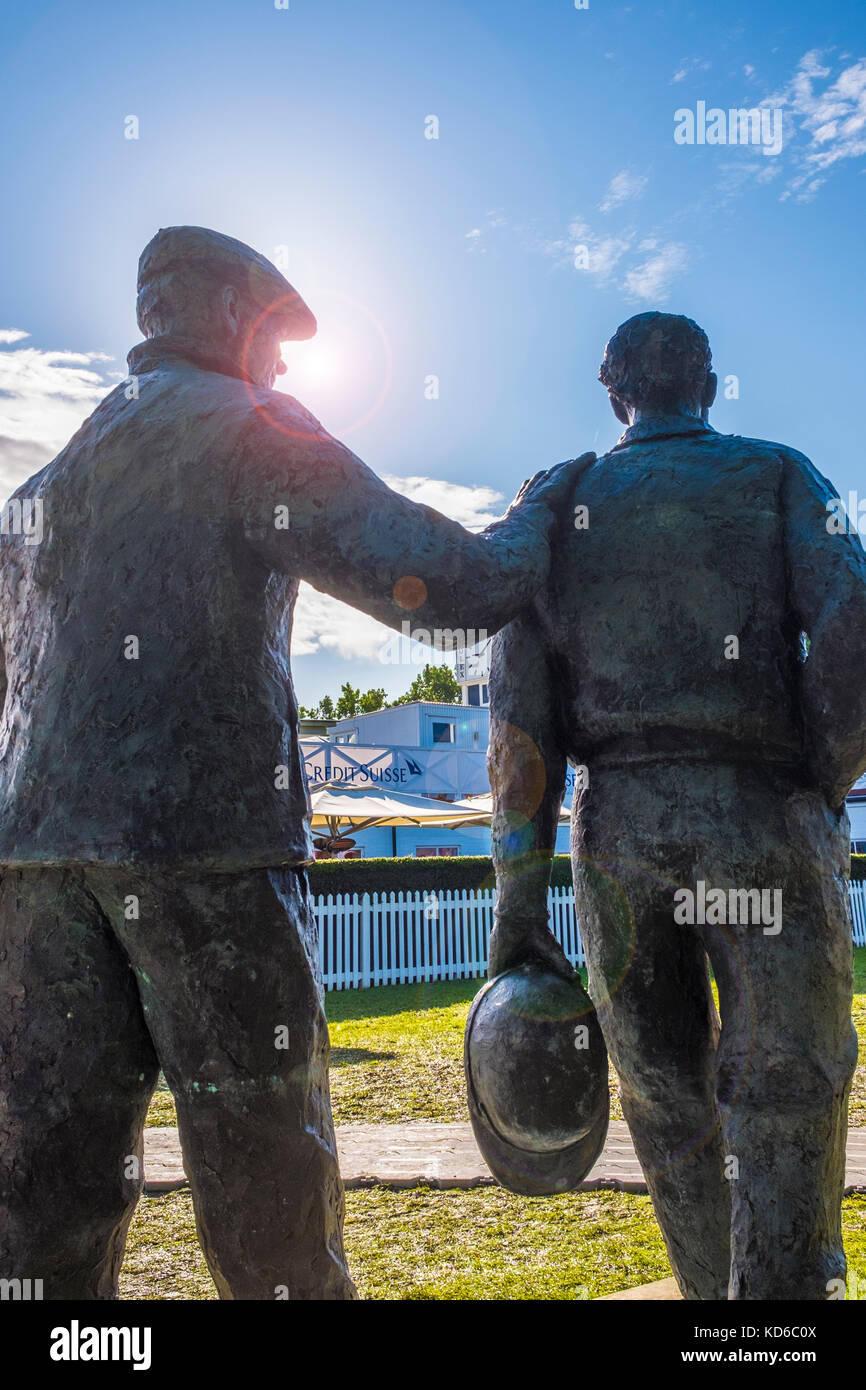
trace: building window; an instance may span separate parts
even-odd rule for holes
[[[432,740],[434,744],[443,743],[454,743],[455,739],[454,735],[455,725],[453,721],[437,721],[432,721]]]
[[[489,703],[489,686],[485,684],[481,686],[482,692],[482,704],[486,707]]]
[[[420,846],[415,849],[415,857],[457,857],[459,854],[459,846],[424,847]]]
[[[866,854],[866,840],[851,840],[851,853],[858,854]]]
[[[340,745],[351,744],[357,744],[358,740],[358,730],[355,729],[344,733],[337,734],[335,737],[335,742]]]
[[[470,685],[468,688],[468,704],[475,707],[479,706],[480,700],[480,685]]]

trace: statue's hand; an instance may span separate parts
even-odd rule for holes
[[[491,933],[488,954],[488,977],[492,979],[507,970],[518,967],[530,960],[543,965],[568,979],[573,979],[575,973],[562,948],[545,923],[521,923],[497,924]]]
[[[527,504],[541,502],[549,509],[553,517],[558,519],[571,499],[571,495],[578,478],[585,468],[596,461],[596,453],[588,452],[578,458],[565,462],[545,471],[540,471],[524,483],[508,510],[508,515]]]

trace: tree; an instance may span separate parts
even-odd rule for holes
[[[395,706],[420,701],[459,703],[461,696],[460,687],[450,666],[444,663],[438,666],[426,664],[420,675],[415,678],[406,694],[394,701]]]
[[[360,691],[352,687],[349,682],[344,682],[341,688],[341,692],[336,704],[336,718],[339,719],[352,717],[359,712]]]
[[[333,701],[330,696],[326,695],[320,700],[318,707],[311,707],[299,706],[299,717],[304,718],[328,720],[335,717]]]
[[[361,713],[367,713],[376,711],[385,707],[385,692],[384,688],[376,688],[369,690],[360,696],[359,704]]]
[[[388,705],[385,688],[374,688],[362,693],[348,682],[343,682],[340,695],[335,704],[330,696],[324,695],[316,708],[299,707],[300,717],[328,720],[349,718],[387,708],[419,701],[460,703],[461,692],[451,667],[444,663],[439,666],[425,665],[421,674],[417,676],[405,694]]]

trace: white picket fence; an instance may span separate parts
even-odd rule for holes
[[[849,883],[849,897],[851,909],[853,928],[853,939],[856,946],[866,946],[866,882],[859,881]]]
[[[313,899],[324,985],[329,990],[415,982],[482,977],[487,970],[487,944],[493,921],[495,894],[491,889],[480,891],[431,892],[322,896]],[[552,930],[572,965],[582,965],[585,960],[575,917],[573,887],[558,887],[547,892]],[[866,883],[850,883],[853,938],[856,945],[866,945]]]
[[[492,928],[495,893],[490,889],[481,891],[418,892],[328,896],[313,899],[325,989],[363,988],[375,985],[481,977],[487,970],[487,942]],[[555,934],[573,964],[582,964],[584,959],[576,925],[573,888],[549,889],[548,902]]]

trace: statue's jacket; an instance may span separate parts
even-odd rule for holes
[[[534,602],[538,620],[547,630],[545,646],[560,669],[558,686],[569,693],[562,714],[565,745],[572,758],[598,766],[680,758],[779,765],[825,793],[830,805],[838,807],[851,784],[866,768],[866,561],[854,520],[838,522],[837,492],[804,455],[778,444],[721,434],[693,418],[628,429],[617,447],[584,469],[574,492],[574,521],[557,534],[549,590]]]
[[[547,507],[531,500],[479,535],[395,493],[290,396],[254,386],[231,360],[211,357],[196,344],[165,338],[142,343],[129,356],[130,378],[105,398],[57,458],[20,488],[12,500],[42,506],[42,543],[12,531],[0,537],[0,634],[4,701],[0,736],[0,865],[103,864],[234,869],[281,864],[300,865],[312,859],[306,786],[297,740],[297,709],[288,665],[293,605],[301,578],[400,630],[405,621],[428,630],[467,627],[494,632],[512,617],[543,580],[549,563]]]

